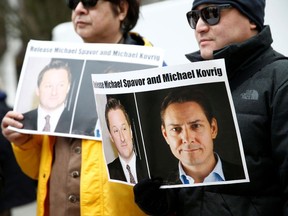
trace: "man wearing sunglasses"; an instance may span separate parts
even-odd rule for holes
[[[186,55],[191,62],[225,58],[227,73],[236,111],[241,134],[250,182],[231,185],[213,186],[160,190],[161,179],[157,178],[140,182],[134,186],[135,201],[146,213],[157,215],[168,215],[237,216],[250,216],[254,215],[269,216],[273,215],[282,216],[288,216],[288,112],[287,108],[288,100],[288,59],[271,48],[272,40],[269,26],[264,26],[264,20],[265,0],[194,0],[192,10],[187,13],[187,19],[195,34],[200,50]]]
[[[89,216],[108,216],[129,215],[138,216],[145,215],[133,201],[133,191],[131,186],[108,182],[108,176],[104,159],[102,153],[102,142],[91,140],[84,140],[61,137],[43,136],[38,136],[23,134],[12,131],[7,128],[9,125],[20,128],[24,126],[18,121],[23,119],[23,115],[15,112],[8,112],[2,122],[3,135],[13,144],[14,153],[23,171],[31,177],[38,180],[37,201],[37,216],[49,215],[53,216],[62,215],[77,216],[81,215]],[[67,5],[72,11],[71,17],[76,33],[87,43],[118,43],[151,46],[149,42],[136,33],[131,33],[130,30],[136,25],[139,15],[140,2],[136,0],[67,0]]]

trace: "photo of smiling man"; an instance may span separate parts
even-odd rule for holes
[[[109,133],[110,139],[114,145],[117,150],[118,156],[115,160],[108,164],[109,175],[111,179],[123,181],[134,184],[143,179],[148,177],[148,173],[141,162],[139,156],[134,152],[133,134],[131,126],[131,122],[128,114],[124,107],[118,99],[111,97],[108,98],[105,110],[105,118],[107,126]]]
[[[66,103],[68,94],[69,94],[72,76],[71,73],[70,68],[66,62],[58,60],[51,60],[40,72],[38,76],[37,83],[36,94],[39,100],[39,104],[37,108],[24,113],[24,119],[21,121],[24,125],[24,129],[36,130],[40,131],[51,132],[60,132],[65,133],[69,132],[70,121],[71,117],[71,113],[67,108]]]

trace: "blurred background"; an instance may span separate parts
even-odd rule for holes
[[[73,31],[70,21],[70,17],[71,11],[65,6],[65,0],[0,0],[0,90],[7,92],[7,103],[12,107],[15,97],[17,85],[26,49],[26,46],[30,39],[37,40],[64,40],[77,41],[77,36]],[[193,34],[193,30],[188,26],[185,15],[187,11],[191,9],[192,0],[142,0],[142,4],[140,18],[138,23],[134,30],[138,32],[152,42],[156,46],[161,47],[166,51],[165,60],[169,65],[185,63],[186,60],[184,54],[198,49]],[[288,56],[288,44],[286,39],[288,38],[288,32],[285,26],[288,19],[288,15],[286,11],[288,4],[288,0],[276,0],[278,1],[267,0],[266,14],[265,23],[271,26],[274,41],[273,46],[276,50]],[[23,206],[13,209],[13,216],[31,216],[35,215],[36,203]],[[66,37],[70,34],[71,38]]]
[[[21,69],[27,43],[30,39],[39,40],[52,40],[52,29],[58,24],[70,21],[70,15],[71,11],[65,6],[65,0],[1,0],[0,3],[0,89],[4,90],[8,95],[7,101],[9,105],[13,105],[18,80]],[[142,0],[142,5],[145,5],[160,1],[162,0]]]
[[[8,95],[7,100],[8,104],[12,106],[15,98],[18,79],[20,74],[27,43],[30,39],[37,40],[41,40],[76,41],[77,37],[70,22],[70,15],[71,11],[65,6],[65,0],[0,0],[0,89],[4,90]],[[154,46],[162,47],[165,52],[165,60],[169,65],[185,63],[186,61],[184,54],[194,51],[198,48],[193,34],[193,30],[188,26],[186,18],[186,12],[191,9],[192,0],[142,0],[141,14],[138,23],[133,31],[138,32],[152,42]],[[288,56],[288,45],[286,39],[288,36],[288,31],[283,25],[288,19],[288,15],[285,10],[288,8],[288,0],[276,0],[278,1],[267,0],[265,23],[271,26],[274,41],[273,46],[276,50]]]
[[[0,90],[7,94],[7,103],[13,107],[17,85],[21,70],[22,65],[24,58],[27,43],[32,39],[37,40],[52,40],[52,31],[54,27],[61,23],[70,21],[71,10],[66,7],[65,0],[0,0]],[[36,202],[32,202],[27,204],[13,208],[11,212],[12,216],[36,216]],[[162,0],[142,0],[142,5],[145,5],[160,1]],[[0,214],[5,216],[11,215],[7,211]],[[6,204],[0,203],[2,209]],[[17,204],[17,196],[14,199]],[[4,152],[0,152],[3,156]]]

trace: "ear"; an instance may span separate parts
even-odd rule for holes
[[[166,132],[165,126],[161,125],[161,129],[162,133],[163,136],[166,141],[166,142],[169,146],[167,135],[167,130]]]
[[[68,85],[70,86],[68,86],[66,94],[68,94],[69,93],[71,84]]]
[[[36,94],[39,98],[40,93],[39,92],[39,87],[37,87],[35,91]]]
[[[254,22],[250,20],[250,29],[253,30],[257,30],[257,26]]]
[[[115,143],[113,138],[112,137],[110,131],[109,133],[109,137],[112,143]]]
[[[133,134],[132,129],[130,124],[129,128],[130,128],[131,137],[133,140]]]
[[[211,127],[211,133],[212,139],[215,139],[217,137],[218,131],[218,126],[216,118],[212,118]]]
[[[118,15],[120,20],[122,21],[126,18],[129,7],[129,5],[127,1],[126,0],[122,0],[120,1],[119,10],[119,15]]]

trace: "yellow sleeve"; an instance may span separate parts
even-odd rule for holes
[[[42,146],[43,136],[35,135],[33,135],[31,139],[30,139],[24,144],[20,147],[12,143],[12,148],[17,161],[17,162],[24,173],[33,179],[38,179],[39,170],[41,154],[41,150]]]
[[[82,148],[81,187],[81,215],[85,215],[104,216],[102,215],[116,216],[123,215],[128,216],[141,216],[145,215],[135,203],[134,200],[133,187],[129,185],[126,185],[118,183],[108,182],[108,174],[104,157],[102,145],[101,141],[84,140],[82,143],[83,150]]]

